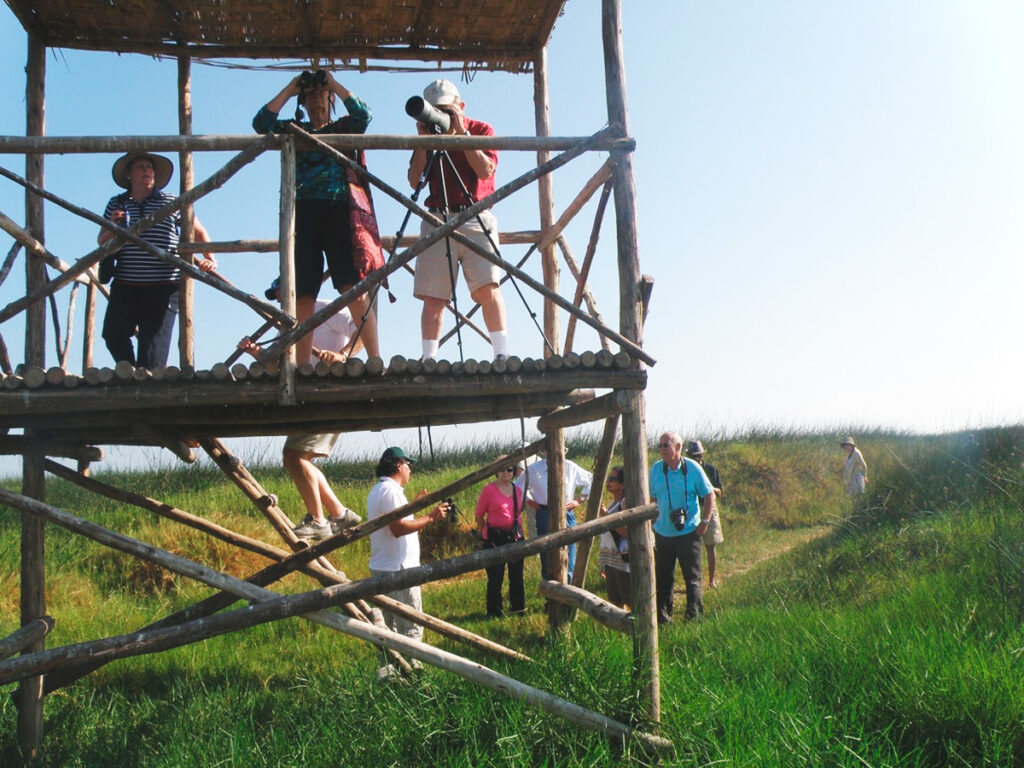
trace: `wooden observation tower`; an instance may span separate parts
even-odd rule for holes
[[[44,695],[123,655],[154,652],[265,621],[300,615],[389,649],[401,664],[405,655],[438,666],[617,738],[633,738],[656,749],[671,748],[665,741],[450,654],[394,635],[373,622],[375,608],[401,609],[383,596],[386,592],[546,551],[556,577],[543,585],[552,627],[565,626],[577,608],[631,637],[642,718],[656,725],[660,718],[657,624],[655,620],[653,565],[644,410],[645,366],[655,363],[642,348],[642,323],[652,281],[641,276],[621,34],[621,0],[601,0],[608,126],[586,136],[552,137],[548,121],[547,43],[566,0],[362,0],[356,13],[342,0],[243,3],[218,0],[6,0],[28,36],[26,136],[0,136],[0,174],[26,189],[25,221],[20,224],[0,213],[0,226],[16,241],[0,272],[5,279],[20,251],[26,259],[26,292],[0,310],[0,453],[23,455],[23,493],[0,492],[0,502],[21,515],[21,628],[0,641],[0,684],[18,683],[19,742],[26,758],[40,751]],[[539,192],[539,226],[532,232],[501,233],[501,242],[528,244],[541,260],[540,279],[500,256],[479,252],[544,299],[544,349],[534,358],[449,363],[396,358],[297,366],[294,344],[327,316],[319,312],[300,325],[295,320],[293,241],[295,152],[312,142],[350,164],[342,150],[485,149],[536,152],[536,166],[425,238],[383,243],[393,252],[387,264],[332,302],[332,312],[373,289],[387,277],[470,217],[536,181]],[[219,438],[478,422],[536,416],[543,439],[516,452],[517,459],[548,449],[550,535],[393,574],[350,582],[325,556],[384,525],[492,475],[494,463],[406,507],[311,546],[293,536],[289,519]],[[536,137],[491,137],[348,135],[193,136],[190,62],[213,58],[315,60],[339,69],[365,70],[370,60],[398,67],[447,65],[533,75]],[[244,582],[138,542],[45,504],[47,472],[144,509],[147,501],[88,477],[88,464],[102,457],[101,445],[162,445],[189,462],[201,448],[263,514],[290,548],[287,552],[172,509],[178,521],[265,556],[271,565]],[[52,624],[45,599],[44,540],[46,523],[55,524],[214,586],[217,595],[131,635],[141,646],[118,636],[47,650],[45,636]],[[179,135],[169,136],[46,137],[44,127],[46,49],[69,48],[172,57],[178,62]],[[178,365],[151,371],[120,362],[114,369],[93,367],[94,317],[103,287],[95,266],[125,240],[144,245],[137,232],[180,209],[184,217],[180,255],[153,253],[183,270]],[[46,190],[43,171],[47,154],[129,152],[179,152],[181,191],[173,204],[83,257],[66,261],[47,250],[43,218],[44,199],[107,228],[111,222]],[[192,206],[265,151],[281,155],[279,239],[203,244],[202,251],[279,251],[283,301],[278,308],[192,266]],[[191,286],[196,279],[252,308],[264,326],[280,333],[265,362],[242,365],[234,354],[206,369],[193,359]],[[566,530],[563,483],[564,428],[597,421],[605,423],[595,468],[595,488],[602,488],[620,425],[626,486],[625,512],[597,520],[600,492],[593,494],[583,524]],[[628,616],[583,590],[589,542],[596,534],[622,524],[630,527],[635,612]],[[587,283],[607,202],[613,202],[620,304],[617,330],[600,318]],[[82,366],[76,370],[65,342],[54,365],[46,362],[47,303],[57,291],[87,294]],[[605,153],[607,160],[560,214],[554,208],[551,173],[585,153]],[[566,225],[595,194],[601,197],[585,259],[577,264],[562,233]],[[430,629],[480,650],[522,659],[522,655],[434,617],[409,611],[407,615]],[[283,596],[266,588],[293,570],[302,570],[325,585],[314,592]],[[1,323],[25,312],[24,361],[12,363]],[[210,178],[197,182],[193,172],[193,152],[237,152]],[[381,179],[352,164],[365,181],[423,219],[431,214]],[[596,329],[603,348],[592,352],[571,351],[577,322]],[[567,574],[566,544],[577,541],[583,546],[575,574]],[[558,286],[562,259],[576,278],[565,296]],[[17,154],[25,157],[24,177],[6,168]],[[47,457],[78,459],[77,473]],[[242,610],[223,610],[241,597],[253,604]],[[456,319],[472,329],[471,312]]]

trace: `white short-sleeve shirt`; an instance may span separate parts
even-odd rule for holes
[[[420,550],[417,532],[397,537],[393,535],[387,526],[370,534],[371,554],[368,567],[374,571],[395,571],[420,566]],[[392,511],[408,503],[402,486],[391,477],[381,477],[369,494],[367,500],[367,522]],[[413,514],[402,519],[413,520]]]

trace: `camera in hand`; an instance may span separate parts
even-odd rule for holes
[[[680,531],[684,529],[685,525],[685,510],[682,508],[671,510],[670,519],[676,529]]]
[[[446,497],[442,502],[448,504],[448,510],[444,520],[449,523],[455,523],[460,513],[460,510],[452,497]]]
[[[305,93],[319,87],[325,86],[327,82],[327,77],[325,69],[319,69],[314,72],[304,71],[299,75],[299,79],[298,86],[301,92]]]
[[[432,105],[421,97],[415,96],[407,100],[405,108],[407,114],[418,122],[428,126],[437,134],[447,133],[451,124],[451,115],[446,111]]]

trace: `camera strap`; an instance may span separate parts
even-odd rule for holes
[[[684,504],[683,509],[685,514],[688,507],[687,469],[685,456],[680,459],[680,468],[683,476],[684,496]],[[674,509],[671,496],[669,473],[669,468],[666,462],[662,461],[663,471],[665,478],[666,488],[670,512]]]

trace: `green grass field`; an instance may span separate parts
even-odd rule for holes
[[[705,592],[708,615],[698,623],[673,623],[661,633],[663,720],[660,733],[676,744],[678,766],[1018,766],[1024,764],[1024,427],[931,437],[878,433],[857,436],[870,466],[869,492],[854,508],[838,487],[842,457],[834,434],[758,433],[710,444],[709,458],[723,472],[725,543],[719,553],[720,589]],[[377,652],[368,646],[297,618],[154,655],[117,661],[47,698],[42,766],[522,766],[610,766],[646,760],[589,732],[438,670],[428,669],[413,683],[385,685],[376,682]],[[533,656],[531,664],[496,659],[427,633],[428,641],[613,717],[629,720],[636,710],[630,678],[631,642],[581,616],[565,636],[548,636],[535,557],[527,565],[528,616],[501,620],[485,619],[483,573],[424,587],[425,610]],[[47,535],[47,601],[57,623],[47,647],[126,632],[204,597],[209,590],[51,527]],[[259,568],[261,560],[142,512],[91,496],[59,480],[50,480],[48,502],[93,521],[241,577]],[[275,541],[267,523],[215,469],[202,467],[99,478],[159,499],[252,536]],[[0,636],[17,627],[19,517],[6,508],[0,514]],[[479,446],[418,466],[409,489],[437,488],[500,452],[502,446]],[[373,470],[369,462],[329,464],[326,470],[345,502],[361,513]],[[0,765],[18,765],[15,709],[9,695],[0,697]],[[470,551],[474,537],[466,531],[447,530],[424,541],[430,557]],[[279,468],[253,470],[295,518],[301,503]],[[365,576],[368,547],[362,541],[339,552],[335,560],[353,579]],[[292,575],[279,589],[299,592],[315,586],[306,577]],[[589,467],[591,445],[572,444],[570,457]],[[455,497],[464,511],[473,510],[476,489]],[[594,559],[587,586],[604,591]]]

